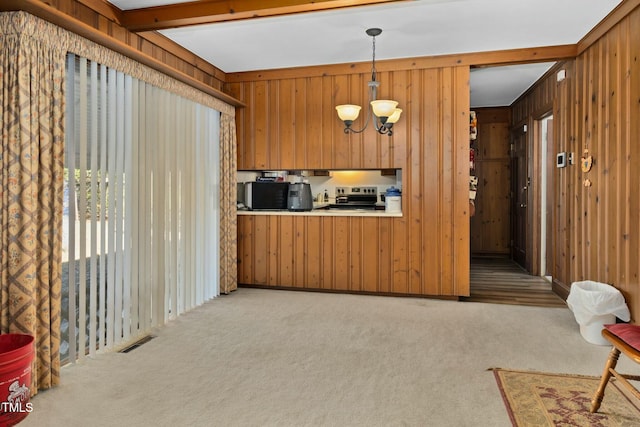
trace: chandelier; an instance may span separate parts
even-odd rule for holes
[[[345,124],[344,132],[361,133],[366,129],[372,117],[375,128],[377,132],[391,136],[393,124],[399,120],[402,110],[397,108],[398,102],[391,100],[377,100],[377,90],[380,83],[376,79],[375,56],[375,37],[381,34],[382,30],[378,28],[371,28],[366,30],[366,34],[372,37],[372,68],[371,81],[368,82],[369,92],[369,108],[366,120],[363,129],[357,130],[351,127],[354,121],[358,118],[362,106],[349,104],[339,105],[335,107],[339,117]]]

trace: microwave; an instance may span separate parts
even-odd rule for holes
[[[289,182],[270,182],[256,181],[245,183],[245,204],[248,209],[255,210],[286,210],[288,197]]]

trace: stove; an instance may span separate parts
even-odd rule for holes
[[[376,187],[336,187],[336,203],[329,205],[330,208],[339,209],[376,209],[376,205],[378,200],[377,189]]]

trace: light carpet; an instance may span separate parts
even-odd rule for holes
[[[512,425],[489,366],[516,366],[532,370],[599,375],[610,349],[590,344],[582,338],[572,313],[567,308],[547,308],[409,298],[285,291],[243,288],[215,299],[153,331],[157,337],[129,353],[104,353],[62,369],[60,387],[38,393],[32,400],[34,410],[20,426],[286,426],[481,426],[504,427]]]
[[[577,426],[603,427],[608,426],[631,427],[640,425],[640,410],[636,399],[627,397],[614,380],[610,381],[606,389],[602,405],[597,413],[590,413],[591,401],[600,381],[600,377],[495,369],[495,377],[514,426],[521,427]]]

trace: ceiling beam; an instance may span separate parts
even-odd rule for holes
[[[122,25],[129,30],[134,32],[166,29],[192,25],[222,22],[263,17],[269,17],[351,7],[410,0],[262,0],[237,0],[233,1],[221,0],[202,0],[176,4],[128,10],[122,12]]]

